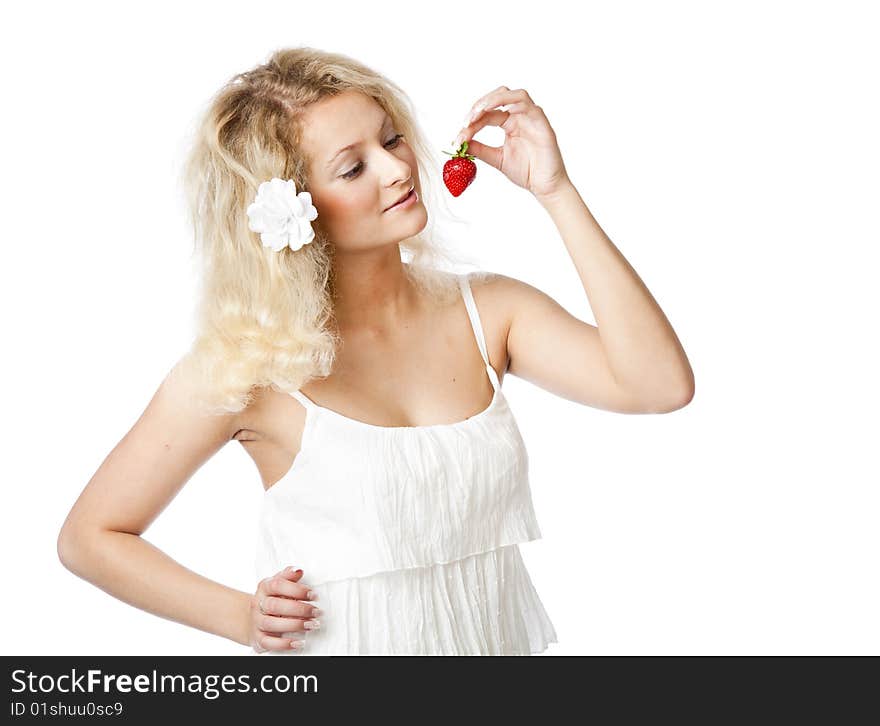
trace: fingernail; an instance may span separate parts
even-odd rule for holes
[[[311,600],[315,600],[319,598],[318,593],[313,590],[309,590],[307,594],[307,599]]]
[[[302,649],[304,645],[305,644],[301,641],[297,640],[292,640],[290,644],[290,648],[293,649]]]
[[[453,145],[456,149],[462,144],[463,140],[463,136],[461,133],[457,135]]]
[[[322,615],[323,615],[323,611],[319,608],[313,608],[312,613],[312,617],[316,617]]]
[[[320,622],[316,620],[308,620],[304,622],[304,628],[309,630],[316,629],[320,628]]]

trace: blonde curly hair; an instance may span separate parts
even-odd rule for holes
[[[307,154],[302,147],[302,112],[313,103],[348,90],[358,90],[376,101],[391,117],[412,148],[418,161],[423,199],[428,209],[439,208],[447,218],[457,220],[434,185],[440,164],[415,120],[411,101],[399,87],[375,71],[346,56],[307,47],[276,49],[265,63],[232,77],[211,99],[197,121],[193,140],[181,173],[198,262],[200,282],[192,344],[174,372],[187,375],[196,403],[207,413],[236,413],[249,405],[257,389],[268,386],[288,392],[296,390],[311,378],[329,376],[340,340],[334,324],[333,245],[321,229],[320,217],[314,222],[315,240],[296,251],[267,249],[247,224],[246,207],[253,201],[260,183],[274,177],[294,180],[297,190],[309,190]],[[449,268],[462,262],[447,250],[430,218],[424,231],[399,243],[407,276],[421,290],[440,302],[460,293]]]

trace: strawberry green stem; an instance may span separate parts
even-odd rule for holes
[[[455,158],[465,158],[473,161],[476,157],[473,155],[467,153],[468,143],[467,139],[461,144],[456,152],[454,153],[443,150],[442,149],[443,153],[447,154]]]

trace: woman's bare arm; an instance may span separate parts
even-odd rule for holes
[[[158,616],[248,645],[249,610],[253,596],[205,578],[181,565],[141,536],[149,525],[171,501],[193,474],[234,436],[237,430],[237,415],[228,414],[209,416],[198,413],[192,404],[178,365],[166,376],[139,419],[105,459],[78,498],[62,526],[57,543],[59,557],[67,569],[119,599]]]

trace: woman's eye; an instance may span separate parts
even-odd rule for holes
[[[394,148],[399,145],[399,140],[403,138],[403,134],[396,134],[396,135],[386,143],[386,147],[389,144],[393,144],[395,145],[391,148]]]
[[[358,174],[364,165],[360,162],[349,171],[341,175],[344,178],[352,178]],[[387,147],[392,144],[391,148],[396,148],[399,144],[400,139],[404,138],[404,134],[397,134],[384,145]]]

